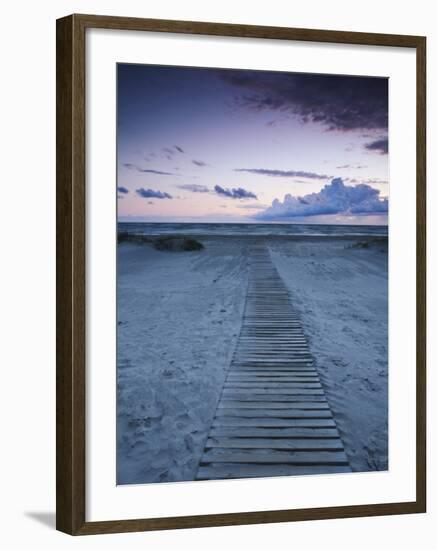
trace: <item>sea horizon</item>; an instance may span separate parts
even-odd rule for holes
[[[118,231],[123,231],[146,235],[171,234],[229,236],[233,235],[262,236],[273,236],[277,235],[286,236],[300,235],[315,236],[349,236],[353,237],[370,236],[388,236],[388,225],[367,225],[307,223],[247,222],[158,222],[118,221],[117,226]]]

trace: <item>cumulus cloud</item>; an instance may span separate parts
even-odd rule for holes
[[[126,187],[122,186],[117,186],[117,191],[120,193],[126,194],[130,192],[129,191]]]
[[[196,193],[207,193],[210,191],[208,187],[204,185],[196,184],[185,184],[176,186],[180,189],[193,192]]]
[[[168,193],[154,190],[150,189],[141,188],[137,189],[136,188],[136,192],[140,197],[145,198],[167,199],[172,199],[172,196]]]
[[[365,148],[370,151],[374,151],[382,155],[384,155],[388,154],[388,138],[382,138],[365,144]]]
[[[161,171],[152,169],[148,169],[142,168],[137,165],[129,163],[124,163],[123,166],[128,169],[130,170],[134,170],[141,173],[149,173],[157,175],[176,175],[176,174],[169,172]]]
[[[388,213],[388,198],[380,199],[380,191],[365,184],[361,184],[354,186],[346,186],[341,178],[334,178],[331,183],[324,186],[320,192],[308,194],[301,197],[297,197],[290,194],[285,195],[283,202],[277,199],[273,201],[271,206],[264,211],[256,214],[256,218],[264,220],[284,219],[288,218],[345,213],[361,214],[382,213]]]
[[[222,187],[217,185],[213,188],[217,194],[225,196],[229,198],[236,199],[245,199],[250,198],[257,199],[257,196],[253,192],[246,190],[242,188],[235,188],[231,189]]]
[[[277,112],[281,116],[286,115],[295,117],[304,123],[312,122],[321,124],[329,130],[364,130],[387,129],[388,123],[388,80],[384,78],[358,77],[342,75],[317,75],[285,73],[267,73],[252,71],[223,71],[219,74],[224,81],[242,90],[235,100],[236,105],[249,110]]]
[[[310,179],[316,179],[320,180],[329,179],[330,176],[311,172],[291,170],[265,169],[263,168],[235,168],[234,171],[239,172],[245,172],[258,175],[262,175],[274,177],[300,177]]]

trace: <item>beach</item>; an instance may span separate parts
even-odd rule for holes
[[[240,332],[247,291],[249,246],[260,239],[264,242],[298,312],[353,471],[383,470],[388,468],[387,447],[387,361],[388,331],[387,238],[357,235],[350,236],[286,235],[194,235],[204,246],[203,250],[188,252],[157,251],[149,244],[122,243],[118,245],[117,438],[117,484],[183,481],[194,480],[202,452]]]

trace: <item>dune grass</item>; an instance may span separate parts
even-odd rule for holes
[[[204,245],[198,241],[190,237],[180,236],[161,236],[154,238],[147,237],[140,234],[125,232],[118,232],[118,243],[124,243],[124,242],[140,244],[151,244],[156,250],[173,252],[190,251],[198,251],[204,249]]]

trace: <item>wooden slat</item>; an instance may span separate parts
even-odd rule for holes
[[[267,377],[295,377],[299,378],[306,377],[313,378],[318,376],[318,373],[315,368],[305,367],[301,368],[299,367],[283,368],[267,367],[266,369],[258,368],[236,368],[231,370],[228,374],[228,378],[247,377],[247,376],[260,378]]]
[[[237,354],[234,359],[238,362],[238,366],[241,366],[242,362],[244,364],[251,363],[259,365],[265,365],[270,368],[276,366],[274,365],[281,366],[280,365],[284,366],[284,357],[277,355],[241,355]],[[306,354],[300,356],[296,355],[285,358],[285,360],[290,362],[289,365],[295,365],[304,364],[303,362],[308,359],[310,355]]]
[[[226,426],[257,427],[255,426],[264,427],[335,427],[335,423],[333,419],[320,419],[316,418],[292,419],[270,418],[262,417],[247,418],[225,417],[215,417],[213,424],[214,427]]]
[[[253,369],[239,369],[232,373],[232,377],[229,373],[228,378],[229,380],[240,379],[246,377],[255,377],[256,379],[273,378],[279,381],[288,378],[299,378],[299,380],[305,379],[309,379],[314,381],[319,379],[319,375],[315,369],[305,369],[293,370],[289,369],[279,370],[275,368],[271,368],[271,370],[263,368],[255,368]]]
[[[324,474],[337,474],[350,472],[350,467],[343,465],[279,465],[271,464],[267,465],[241,464],[210,464],[205,466],[201,466],[198,471],[197,478],[199,480],[254,478],[284,476],[294,476]]]
[[[264,409],[230,408],[226,407],[217,410],[216,414],[216,418],[226,417],[243,418],[256,418],[260,417],[267,418],[276,418],[280,419],[289,418],[332,418],[332,414],[330,410],[317,410],[297,409],[297,408],[288,410],[284,409]]]
[[[258,401],[267,401],[277,403],[300,403],[304,401],[306,402],[319,403],[327,403],[326,398],[324,394],[320,395],[275,395],[241,394],[235,397],[230,397],[224,394],[219,402],[224,404],[230,401],[237,401],[250,402],[254,403]]]
[[[283,451],[268,449],[270,450],[236,450],[213,449],[206,450],[201,459],[201,464],[214,463],[214,462],[225,463],[229,462],[234,463],[278,464],[300,464],[304,465],[315,464],[335,464],[348,465],[348,460],[344,451],[314,451],[310,452],[304,451]]]
[[[313,382],[318,382],[318,378],[317,375],[308,376],[304,375],[296,376],[253,375],[238,375],[236,376],[229,376],[227,383],[232,382],[247,382],[251,383],[255,382],[268,383],[280,383]]]
[[[296,395],[324,395],[323,389],[319,388],[312,389],[308,388],[288,388],[286,389],[280,388],[231,388],[225,387],[223,391],[223,395],[228,395],[232,394],[239,395],[287,395],[291,396]]]
[[[316,428],[306,427],[283,428],[260,427],[213,427],[210,431],[210,437],[234,437],[243,438],[247,437],[266,438],[284,438],[288,439],[293,438],[308,438],[312,439],[325,438],[338,438],[339,434],[336,428],[326,428],[320,427]]]
[[[285,402],[278,402],[258,401],[252,402],[233,400],[221,400],[218,406],[217,410],[226,409],[282,409],[289,410],[296,409],[319,410],[330,410],[329,406],[327,402],[304,402],[306,401],[289,403]]]
[[[217,448],[224,449],[263,449],[313,451],[317,450],[332,451],[343,450],[343,444],[339,438],[333,439],[282,439],[260,438],[214,437],[209,438],[205,445],[205,449],[213,449]]]
[[[224,389],[227,391],[242,390],[246,389],[258,393],[266,390],[270,390],[274,391],[279,390],[282,392],[289,389],[298,391],[305,390],[314,390],[318,389],[322,391],[322,387],[320,383],[295,383],[291,382],[285,383],[268,382],[264,383],[260,382],[228,382]]]

